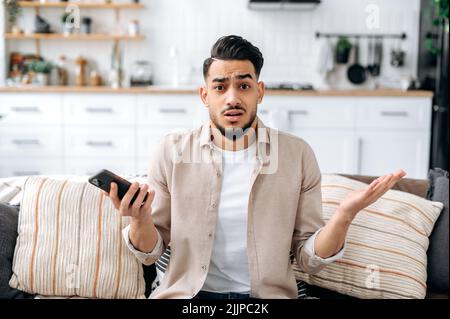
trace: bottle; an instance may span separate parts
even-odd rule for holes
[[[87,60],[80,56],[76,59],[76,81],[75,81],[77,86],[84,86],[86,83],[86,68]]]
[[[96,70],[92,70],[90,73],[90,85],[93,86],[101,86],[102,84],[102,80],[100,75]]]
[[[57,79],[58,77],[57,84],[60,86],[67,86],[68,84],[68,73],[66,63],[66,57],[63,55],[61,55],[57,64],[57,72],[58,74]]]
[[[128,34],[131,36],[135,36],[139,35],[139,24],[138,20],[132,20],[129,22],[128,29]]]

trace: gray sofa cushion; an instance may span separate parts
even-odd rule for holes
[[[436,293],[448,293],[449,289],[449,177],[449,173],[441,169],[435,169],[429,171],[430,188],[428,194],[428,198],[433,201],[443,202],[444,208],[435,224],[433,231],[430,237],[430,245],[427,253],[428,257],[428,278],[427,282],[429,287],[429,291]]]
[[[9,281],[12,275],[12,264],[17,235],[17,229],[19,209],[17,206],[12,206],[4,203],[0,203],[0,299],[28,298],[32,298],[33,296],[13,288],[9,287]]]

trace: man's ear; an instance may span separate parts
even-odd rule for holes
[[[259,83],[258,81],[258,103],[259,105],[262,101],[265,93],[265,86],[264,82],[260,81]]]
[[[208,107],[207,99],[207,95],[208,93],[206,85],[199,87],[199,94],[202,101],[205,107]]]

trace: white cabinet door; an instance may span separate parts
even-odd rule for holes
[[[162,127],[150,127],[140,126],[137,130],[137,156],[140,160],[144,160],[148,162],[152,155],[155,149],[161,141],[163,137],[169,133],[174,132],[187,132],[189,129],[182,128],[170,126]]]
[[[309,97],[299,97],[267,96],[258,109],[258,113],[265,124],[271,127],[276,128],[282,131],[294,132],[299,129],[310,129],[314,128],[329,129],[352,129],[355,124],[355,100],[347,98]]]
[[[92,124],[97,126],[110,125],[134,125],[136,114],[135,96],[131,95],[118,95],[114,94],[106,95],[98,95],[94,94],[88,95],[73,94],[73,95],[64,95],[64,118],[66,124],[81,124],[79,125]]]
[[[357,117],[357,127],[364,130],[373,128],[382,130],[386,129],[397,130],[413,129],[418,130],[429,130],[431,126],[431,100],[428,98],[413,98],[395,97],[393,98],[361,98],[358,100]]]
[[[62,120],[62,108],[60,95],[46,94],[6,94],[2,93],[0,96],[0,124],[60,124]]]
[[[38,157],[63,156],[62,147],[63,149],[62,127],[54,125],[49,126],[39,125],[32,126],[32,125],[8,125],[4,126],[0,126],[0,157],[10,157],[14,156],[21,157]]]
[[[296,130],[292,133],[302,138],[312,147],[322,173],[340,173],[355,174],[357,169],[356,162],[356,149],[355,136],[353,131],[343,130],[322,130],[306,129],[304,130]]]
[[[97,157],[106,157],[110,158],[119,157],[130,157],[135,156],[135,131],[133,127],[109,127],[87,126],[67,126],[65,133],[65,155],[71,157],[84,157],[88,158]]]
[[[64,174],[63,167],[63,158],[54,157],[48,158],[34,159],[19,157],[14,157],[12,158],[0,158],[0,177],[26,176],[33,175],[60,174]]]
[[[178,96],[174,95],[149,95],[147,96],[143,95],[138,97],[137,102],[137,123],[140,125],[163,126],[172,126],[188,128],[193,128],[198,126],[205,122],[208,118],[208,114],[207,110],[203,105],[199,97],[195,95],[182,95]]]
[[[102,169],[107,169],[119,175],[124,177],[129,175],[136,174],[135,165],[135,157],[111,158],[98,158],[88,159],[72,158],[68,157],[70,158],[66,158],[65,165],[65,174],[84,175],[91,176],[98,172]]]
[[[404,169],[407,173],[407,177],[412,178],[427,178],[427,175],[429,163],[430,133],[419,131],[358,131],[358,173],[363,175],[380,176],[394,171],[400,169]]]

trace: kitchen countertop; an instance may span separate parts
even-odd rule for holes
[[[164,86],[140,87],[128,87],[115,89],[108,87],[97,87],[51,86],[46,87],[0,87],[0,93],[89,93],[142,94],[198,94],[198,88],[192,86],[188,87],[172,87]],[[286,96],[333,97],[429,97],[433,97],[433,92],[420,90],[408,91],[404,91],[393,89],[385,89],[369,90],[365,89],[341,90],[282,90],[272,90],[266,90],[266,95]]]

